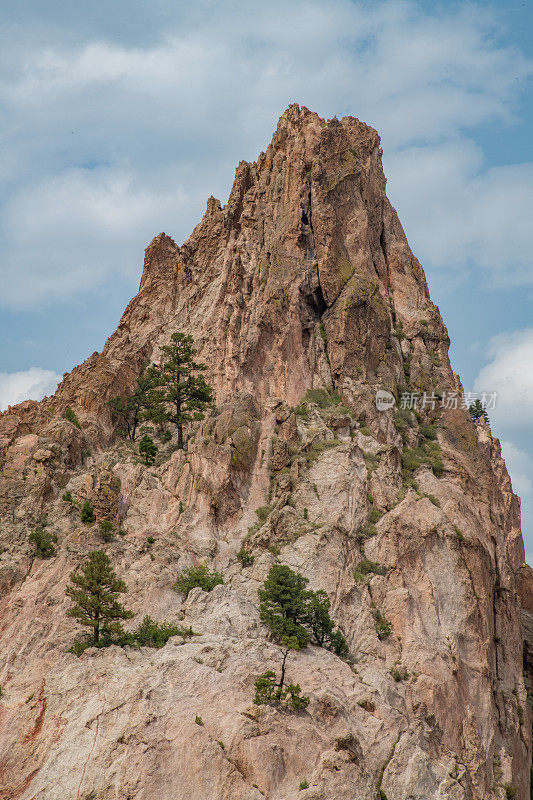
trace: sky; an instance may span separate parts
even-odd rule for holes
[[[327,118],[354,115],[379,130],[390,198],[397,209],[412,248],[424,266],[434,302],[438,304],[452,339],[451,360],[466,390],[499,392],[496,408],[490,414],[493,432],[500,437],[515,491],[522,496],[523,528],[529,563],[533,564],[533,155],[532,136],[533,2],[420,2],[337,0],[248,1],[98,0],[85,4],[62,0],[2,0],[0,21],[0,407],[52,392],[62,374],[102,347],[139,285],[144,247],[163,229],[181,245],[199,221],[211,193],[226,203],[238,161],[255,160],[270,140],[280,114],[295,101]]]

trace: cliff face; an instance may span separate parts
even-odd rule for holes
[[[385,191],[378,134],[354,118],[326,121],[293,105],[283,115],[269,147],[253,165],[241,161],[227,206],[210,197],[204,217],[182,248],[162,233],[147,248],[140,288],[105,347],[65,377],[53,398],[21,404],[0,416],[1,478],[0,633],[0,798],[192,800],[313,798],[407,800],[528,798],[531,718],[523,679],[523,648],[517,580],[525,582],[519,508],[497,443],[484,423],[472,424],[464,408],[441,408],[440,396],[462,388],[449,366],[447,333]],[[140,465],[135,448],[116,436],[107,400],[132,388],[144,363],[155,359],[175,329],[192,334],[216,393],[217,409],[191,428],[187,452],[162,444],[155,467]],[[259,620],[257,592],[271,564],[286,563],[309,578],[309,587],[325,590],[351,650],[348,661],[313,645],[289,656],[288,675],[311,698],[307,711],[291,713],[252,704],[254,679],[268,668],[279,669],[280,650]],[[64,592],[69,573],[96,547],[103,547],[130,588],[127,603],[140,616],[177,621],[201,634],[186,641],[174,636],[161,650],[110,647],[76,657],[65,652],[75,635]],[[201,561],[222,571],[226,582],[209,593],[194,589],[186,600],[171,587],[182,568]],[[120,523],[125,534],[103,545],[96,530],[82,524],[75,508],[61,499],[65,490],[93,504],[97,518]],[[375,391],[415,392],[436,398],[415,414],[375,408]],[[55,558],[35,560],[27,536],[43,516],[59,539]],[[245,539],[256,560],[244,568],[236,557]],[[385,568],[365,576],[357,568],[365,558]],[[62,418],[67,405],[76,410],[81,430]],[[391,633],[378,638],[379,619],[390,621]]]

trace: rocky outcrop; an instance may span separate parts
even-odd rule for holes
[[[380,800],[495,800],[528,797],[532,726],[523,673],[523,631],[518,593],[526,594],[519,510],[497,442],[484,422],[472,423],[466,411],[441,402],[442,395],[462,389],[448,362],[448,335],[385,191],[378,133],[354,118],[326,120],[292,105],[280,120],[271,144],[253,165],[241,161],[227,205],[210,197],[204,217],[181,248],[162,233],[147,248],[140,288],[105,347],[65,377],[54,397],[12,408],[0,417],[1,488],[0,621],[0,797],[51,800],[70,798],[192,800],[250,799]],[[147,361],[156,361],[174,329],[193,334],[218,406],[190,429],[186,452],[163,440],[154,467],[141,464],[135,445],[119,437],[107,401],[130,390]],[[295,713],[253,704],[254,681],[266,668],[279,669],[280,650],[259,620],[257,592],[271,564],[287,563],[330,597],[332,614],[349,642],[348,660],[313,645],[288,656],[288,675],[310,698],[308,709]],[[110,647],[75,656],[66,652],[76,633],[64,591],[69,574],[94,547],[103,547],[130,588],[127,602],[139,619],[146,614],[194,629],[196,637],[173,637],[161,650]],[[186,599],[171,588],[182,568],[203,562],[224,572],[224,584],[207,593],[195,588]],[[45,561],[34,557],[27,536],[38,523],[57,534],[57,555]],[[88,498],[98,520],[115,524],[115,538],[103,543],[97,527],[82,524],[78,505]],[[427,396],[415,413],[397,407],[403,391]],[[395,394],[396,407],[378,411],[374,399],[378,388]],[[81,428],[63,418],[67,406],[76,412]],[[236,555],[244,546],[255,560],[246,566]]]

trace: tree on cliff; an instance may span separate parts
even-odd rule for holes
[[[153,384],[148,375],[143,373],[138,379],[133,395],[127,398],[115,397],[109,403],[112,409],[118,416],[122,418],[126,425],[128,436],[133,442],[136,437],[136,432],[139,424],[145,416],[147,411],[154,404],[153,391]]]
[[[472,420],[476,421],[482,417],[484,418],[487,423],[489,423],[489,418],[486,409],[480,400],[476,399],[473,403],[468,406],[468,410]]]
[[[139,446],[139,452],[144,459],[146,465],[148,466],[152,465],[155,461],[156,456],[158,449],[153,440],[149,435],[145,434],[140,441]]]
[[[291,640],[292,644],[291,650],[306,647],[309,641],[309,635],[303,624],[306,617],[307,607],[307,596],[306,587],[308,580],[285,565],[273,565],[269,572],[263,588],[258,590],[260,602],[260,618],[269,628],[274,637],[282,642]]]
[[[145,415],[155,421],[161,421],[161,412],[163,408],[163,418],[177,426],[178,434],[178,448],[184,448],[183,427],[189,421],[202,419],[204,410],[213,403],[212,389],[201,375],[193,374],[206,369],[206,365],[194,361],[197,350],[193,346],[192,336],[176,332],[171,335],[171,344],[162,347],[163,358],[160,364],[150,367],[146,374],[154,389],[151,394],[152,404]]]
[[[67,613],[81,625],[91,629],[83,642],[76,641],[71,651],[77,654],[88,646],[105,646],[120,638],[125,632],[119,620],[132,618],[133,613],[122,606],[117,599],[120,594],[128,591],[125,582],[118,579],[107,555],[102,551],[94,551],[89,554],[88,559],[79,572],[72,572],[70,576],[71,584],[66,589],[66,593],[75,603]]]
[[[329,615],[330,603],[326,593],[322,590],[314,591],[306,589],[308,580],[286,565],[274,565],[269,572],[263,588],[258,591],[260,602],[260,618],[269,628],[274,637],[283,643],[291,642],[291,649],[299,649],[304,647],[311,641],[315,644],[332,650],[341,657],[348,656],[348,648],[344,637],[340,630],[334,630],[335,624]]]

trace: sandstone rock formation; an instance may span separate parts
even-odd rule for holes
[[[0,798],[27,800],[296,800],[494,800],[529,797],[531,717],[523,674],[523,633],[518,589],[529,598],[518,505],[498,446],[485,422],[472,423],[465,409],[441,408],[441,395],[462,389],[448,362],[448,335],[393,208],[387,200],[378,133],[354,118],[327,121],[294,104],[282,115],[271,143],[254,164],[240,162],[227,205],[210,197],[204,217],[181,248],[162,233],[147,248],[140,288],[103,350],[66,375],[53,398],[21,404],[0,415],[1,480],[0,579]],[[145,363],[156,360],[174,330],[192,334],[216,394],[217,408],[190,428],[186,453],[162,442],[155,466],[143,466],[134,445],[119,437],[107,401],[132,389]],[[288,674],[311,699],[306,711],[292,712],[252,704],[254,680],[267,668],[279,668],[280,649],[259,619],[257,593],[271,564],[285,563],[308,577],[310,588],[326,590],[351,652],[346,661],[314,645],[289,655]],[[79,658],[66,652],[76,633],[64,589],[70,572],[96,547],[103,547],[129,588],[127,603],[136,614],[192,626],[198,636],[172,639],[161,650],[112,647],[87,651]],[[171,588],[180,570],[198,562],[219,569],[226,581],[209,593],[194,589],[186,599]],[[398,394],[403,388],[435,397],[415,415],[395,408],[378,412],[374,400],[378,388]],[[124,533],[103,544],[97,527],[81,524],[78,506],[61,499],[66,490],[79,502],[89,499],[99,520],[111,519]],[[56,557],[36,559],[27,536],[42,519],[58,536]],[[245,541],[255,560],[244,567],[236,556]],[[361,573],[365,559],[384,567],[378,572]],[[76,412],[81,428],[63,418],[67,406]]]

